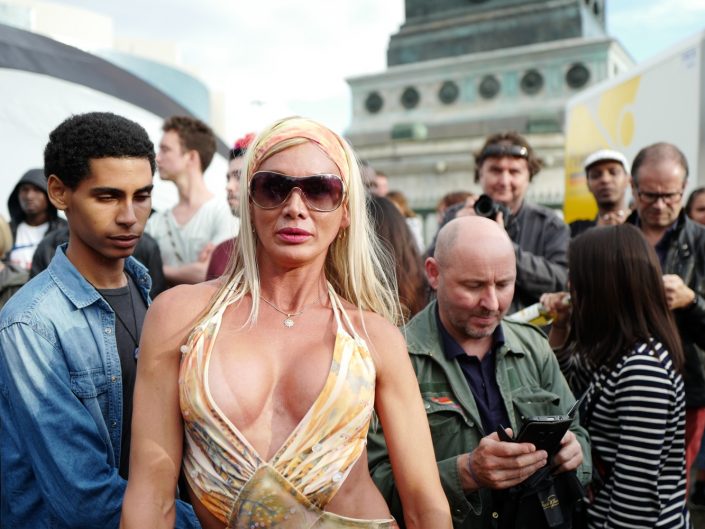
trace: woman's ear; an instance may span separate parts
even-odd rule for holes
[[[349,227],[350,225],[350,218],[348,204],[347,202],[344,202],[341,207],[343,208],[343,212],[341,220],[340,228],[345,229]]]
[[[55,175],[53,174],[48,177],[47,184],[47,194],[51,203],[52,203],[57,210],[65,211],[68,206],[68,192],[71,190]]]

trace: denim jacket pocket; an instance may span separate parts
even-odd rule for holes
[[[109,398],[109,383],[108,378],[102,369],[92,369],[90,370],[70,373],[70,381],[71,389],[75,396],[79,399],[90,414],[93,419],[106,443],[110,444],[108,428],[106,422],[108,416]]]

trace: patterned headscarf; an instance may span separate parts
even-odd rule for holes
[[[295,138],[304,138],[316,144],[336,165],[344,182],[349,182],[350,162],[343,146],[345,140],[326,127],[310,119],[298,117],[283,119],[272,129],[270,134],[260,140],[259,145],[256,146],[254,155],[251,160],[251,167],[258,167],[270,151],[283,141]]]

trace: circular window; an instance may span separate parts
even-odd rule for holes
[[[521,89],[524,93],[529,95],[533,95],[539,92],[542,88],[544,84],[544,79],[540,72],[534,69],[531,69],[526,72],[522,78],[520,84]]]
[[[493,75],[486,75],[482,80],[479,87],[479,92],[482,97],[486,99],[492,99],[499,93],[500,89],[500,83],[498,79]]]
[[[580,88],[586,85],[590,78],[590,73],[586,66],[581,63],[576,63],[570,67],[566,74],[566,82],[568,86],[575,89]]]
[[[415,88],[411,87],[407,87],[403,92],[401,96],[401,103],[403,107],[407,109],[411,109],[415,108],[418,104],[420,100],[420,94]]]
[[[458,99],[460,91],[458,86],[455,82],[451,81],[445,81],[441,86],[439,90],[438,95],[440,101],[445,104],[450,104],[454,102]]]
[[[375,91],[370,93],[367,97],[365,101],[365,106],[368,112],[374,114],[378,112],[382,109],[384,101],[382,97],[379,93]]]

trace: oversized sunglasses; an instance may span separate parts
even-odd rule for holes
[[[295,188],[299,190],[303,200],[307,207],[315,211],[326,212],[334,211],[342,204],[345,194],[345,185],[339,176],[331,174],[322,174],[300,177],[294,177],[272,171],[258,171],[252,177],[250,183],[250,198],[255,205],[262,209],[274,209],[285,203]]]

